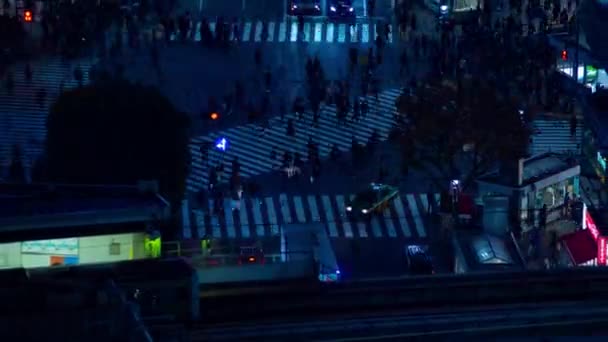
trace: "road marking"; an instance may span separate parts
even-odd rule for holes
[[[202,24],[201,22],[197,22],[195,25],[195,29],[194,40],[196,42],[202,41],[201,40],[200,28]]]
[[[316,198],[314,195],[308,195],[307,198],[312,217],[312,221],[314,222],[318,222],[320,221],[320,217],[319,212],[317,207]]]
[[[342,225],[344,230],[345,236],[345,237],[350,238],[354,238],[353,234],[352,227],[349,221],[348,220],[347,214],[345,208],[345,200],[344,196],[340,195],[336,195],[336,201],[338,205],[339,214],[341,215]]]
[[[400,197],[396,197],[393,202],[394,204],[395,210],[398,216],[399,223],[401,227],[403,235],[408,238],[411,237],[411,232],[406,217],[405,212],[402,201]]]
[[[306,218],[305,214],[302,200],[300,196],[294,196],[294,198],[293,199],[296,213],[296,217],[299,223],[304,223],[306,222]]]
[[[252,24],[251,22],[246,22],[244,26],[243,33],[242,41],[245,42],[249,41],[250,39]]]
[[[328,195],[323,195],[322,198],[323,207],[324,209],[327,222],[330,234],[330,237],[338,237],[338,232],[337,227],[334,216],[333,217],[333,212],[330,199]]]
[[[342,43],[345,42],[346,38],[346,24],[339,24],[338,27],[338,42]]]
[[[211,213],[210,218],[210,222],[212,230],[212,237],[217,238],[221,238],[221,231],[217,215],[214,211],[214,201],[211,199],[208,200],[209,206],[209,212]]]
[[[279,26],[279,34],[278,41],[280,42],[284,42],[286,38],[286,24],[285,22],[281,22]]]
[[[254,224],[256,228],[256,234],[259,238],[264,236],[264,227],[260,206],[261,203],[259,199],[255,198],[251,198],[252,206],[252,211],[254,219]]]
[[[256,42],[260,42],[261,40],[263,28],[263,25],[261,21],[256,22],[255,33],[254,41]]]
[[[430,212],[429,208],[428,195],[429,194],[420,194],[420,198],[423,208],[424,211],[426,212]]]
[[[379,221],[377,217],[375,214],[371,214],[374,215],[371,219],[372,232],[374,236],[374,237],[378,238],[382,237],[382,232]]]
[[[326,41],[330,43],[333,42],[334,36],[334,24],[332,23],[328,23],[327,27],[326,36]]]
[[[321,42],[322,38],[322,23],[315,23],[314,41],[317,42]]]
[[[210,30],[213,35],[215,35],[216,29],[216,23],[214,22],[210,22],[212,23],[209,23]]]
[[[418,208],[415,198],[413,194],[407,194],[406,196],[413,218],[415,223],[415,227],[419,237],[423,238],[426,237],[426,233],[424,229],[424,227]]]
[[[393,28],[391,24],[388,25],[389,30],[388,37],[388,43],[393,43]]]
[[[357,43],[358,41],[358,28],[360,24],[356,24],[354,25],[348,25],[350,26],[349,31],[350,29],[350,42],[353,43]]]
[[[362,24],[361,35],[361,42],[364,43],[368,43],[369,41],[369,24]]]
[[[268,25],[268,41],[271,42],[274,40],[275,23],[273,22],[269,22]]]
[[[182,200],[182,229],[183,237],[186,239],[192,239],[191,222],[190,217],[189,202],[187,199],[183,199],[185,200]]]
[[[231,199],[224,199],[224,211],[226,222],[226,226],[228,237],[229,238],[236,238],[236,233],[234,223]]]
[[[291,42],[296,42],[298,38],[298,27],[297,23],[293,22],[291,26],[290,39]]]
[[[310,38],[310,33],[311,27],[310,23],[305,23],[304,26],[304,40],[305,42],[309,42]]]
[[[368,237],[366,224],[363,222],[356,222],[359,237],[366,238]],[[351,201],[353,200],[355,196],[354,195],[350,195],[350,199]]]
[[[279,202],[283,219],[283,222],[288,224],[292,223],[292,219],[290,211],[288,199],[286,194],[280,194],[279,197]]]
[[[396,237],[396,232],[391,215],[390,208],[385,208],[383,212],[383,215],[385,219],[385,225],[386,225],[389,237]]]
[[[277,216],[275,210],[274,202],[272,197],[266,197],[265,199],[265,203],[267,208],[267,212],[269,220],[269,222],[271,225],[271,235],[275,236],[278,232],[278,221]]]
[[[244,199],[241,200],[240,213],[241,233],[242,237],[245,238],[249,238],[250,236],[250,232],[248,220],[247,209]]]
[[[198,209],[194,210],[193,210],[195,217],[194,217],[197,227],[197,229],[198,237],[202,239],[206,234],[205,233],[205,223],[204,214],[202,210]]]

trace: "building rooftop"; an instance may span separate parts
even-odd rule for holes
[[[169,214],[169,204],[157,193],[138,186],[65,185],[59,184],[36,184],[30,185],[0,184],[0,233],[5,233],[26,230],[90,226],[104,224],[116,224],[149,221],[155,217],[161,219]]]
[[[509,271],[522,270],[524,266],[514,243],[508,237],[503,237],[492,235],[482,231],[458,230],[454,237],[455,248],[457,257],[461,257],[466,264],[467,272],[486,272]]]
[[[521,187],[529,185],[567,170],[578,167],[578,164],[566,156],[554,153],[546,153],[523,160],[523,164],[520,170],[514,171],[518,173],[521,172],[521,184],[517,184],[519,178],[508,174],[508,172],[500,171],[480,177],[478,181],[503,185],[510,187]]]

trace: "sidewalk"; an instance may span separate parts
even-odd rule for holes
[[[523,255],[527,269],[536,270],[546,269],[548,264],[554,255],[554,248],[552,245],[554,237],[558,240],[565,235],[576,231],[576,222],[564,219],[548,223],[545,229],[540,234],[538,244],[538,250],[532,245],[531,238],[532,231],[527,232],[522,234],[522,236],[519,240],[519,247]],[[569,260],[563,260],[562,255],[564,253],[557,253],[557,267],[567,267]],[[558,251],[560,252],[561,244],[558,243]]]

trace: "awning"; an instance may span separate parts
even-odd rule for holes
[[[576,265],[580,265],[597,257],[597,243],[587,228],[573,233],[567,234],[561,237],[561,240],[564,244],[572,260]]]

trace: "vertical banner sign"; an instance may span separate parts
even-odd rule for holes
[[[599,237],[600,237],[600,233],[591,216],[588,210],[585,213],[585,217],[586,225],[592,235],[597,242]]]
[[[598,240],[598,252],[597,261],[598,265],[606,266],[606,256],[607,250],[608,238],[604,237],[600,237]]]

